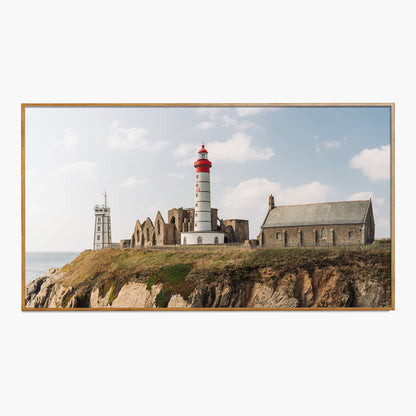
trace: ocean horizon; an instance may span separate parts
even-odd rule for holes
[[[27,283],[39,277],[43,276],[45,271],[50,268],[60,268],[74,260],[81,252],[26,252],[25,257],[25,282]]]

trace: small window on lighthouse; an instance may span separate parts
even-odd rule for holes
[[[98,233],[101,229],[101,227],[99,225],[97,228]]]
[[[100,235],[97,235],[97,240],[100,240]]]

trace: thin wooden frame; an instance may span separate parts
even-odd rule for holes
[[[22,270],[21,311],[57,311],[61,312],[74,311],[160,311],[167,311],[171,312],[180,311],[322,311],[388,311],[395,310],[395,103],[21,103],[21,206]],[[31,107],[390,107],[390,140],[391,144],[390,159],[390,200],[391,216],[390,220],[391,238],[391,307],[368,308],[354,307],[323,307],[275,308],[157,308],[33,308],[25,307],[25,188],[25,109]]]

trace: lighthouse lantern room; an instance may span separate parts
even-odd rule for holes
[[[198,160],[193,164],[196,170],[195,177],[195,201],[194,232],[189,232],[181,233],[181,245],[207,244],[224,244],[224,233],[212,230],[211,209],[210,169],[212,167],[212,163],[208,160],[208,153],[203,144],[198,153]]]

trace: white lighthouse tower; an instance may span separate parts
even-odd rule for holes
[[[94,238],[93,249],[98,250],[103,248],[112,246],[111,233],[111,224],[110,209],[107,205],[107,194],[108,193],[104,192],[104,203],[101,207],[97,204],[94,209],[95,215]]]
[[[198,153],[198,160],[193,164],[196,170],[195,191],[194,229],[194,231],[181,233],[181,245],[207,244],[224,244],[224,233],[212,230],[211,207],[210,174],[210,168],[212,167],[212,163],[208,160],[208,153],[203,144]]]

